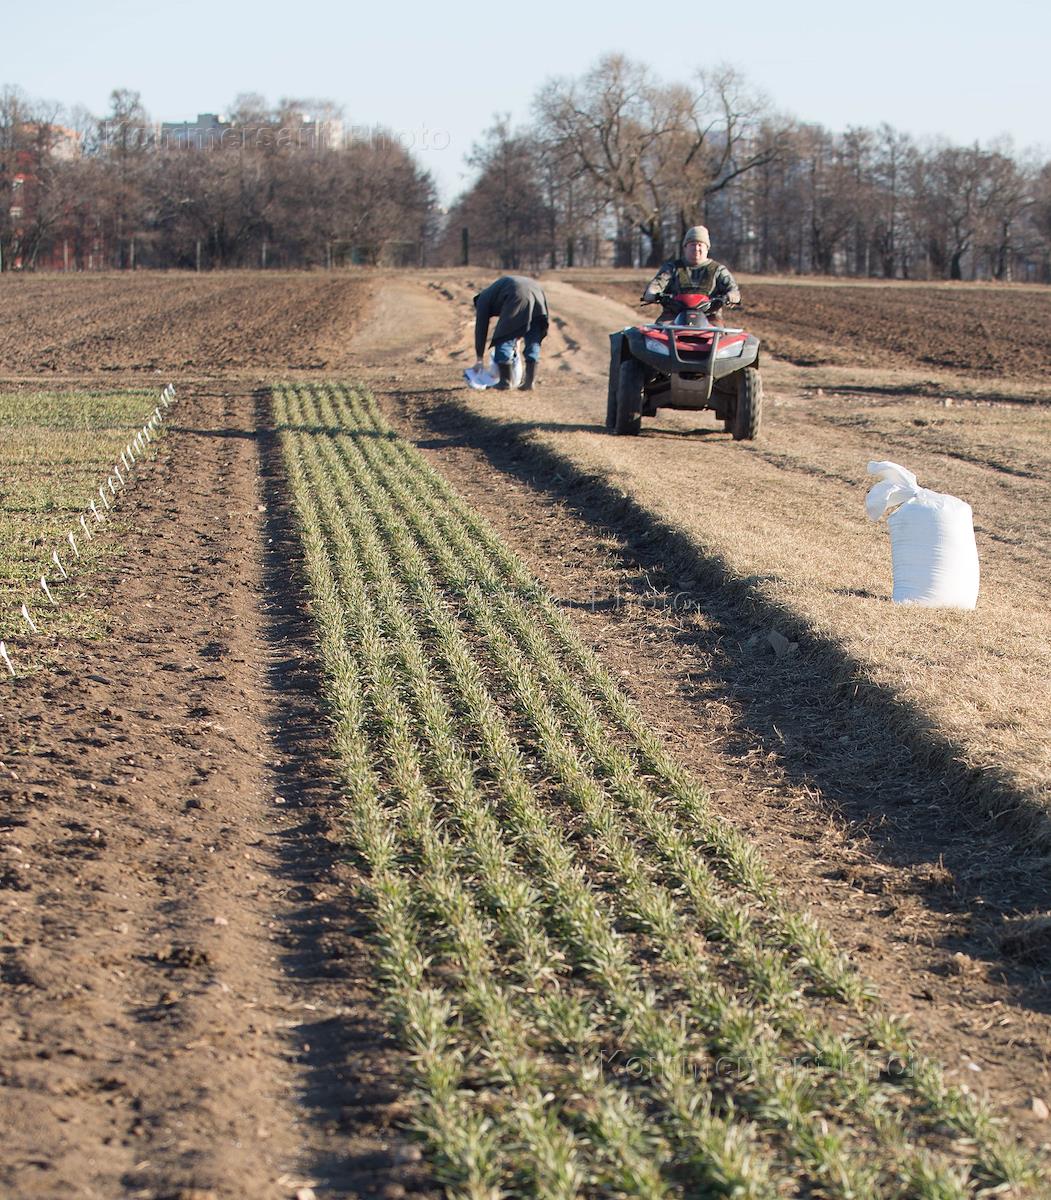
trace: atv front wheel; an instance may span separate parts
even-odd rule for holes
[[[747,367],[738,372],[736,405],[731,430],[733,440],[752,440],[759,434],[761,421],[763,391],[761,377],[757,367]]]
[[[644,401],[645,369],[637,359],[629,358],[621,363],[618,380],[614,429],[616,434],[634,436],[639,435],[641,424],[641,413]]]

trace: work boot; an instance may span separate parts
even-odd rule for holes
[[[494,390],[509,390],[511,387],[512,368],[510,363],[498,363],[499,375],[499,382],[494,385]]]
[[[529,391],[533,389],[537,364],[535,360],[526,360],[524,376],[522,382],[519,386],[519,390]]]

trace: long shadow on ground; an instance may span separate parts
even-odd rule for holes
[[[506,423],[470,411],[451,393],[390,393],[425,433],[417,443],[434,448],[464,446],[481,453],[494,469],[532,488],[537,500],[557,504],[558,513],[582,521],[600,538],[606,560],[615,552],[633,604],[652,608],[673,644],[664,646],[666,657],[703,663],[705,699],[723,699],[736,714],[727,750],[730,755],[759,754],[775,762],[788,785],[820,792],[823,805],[866,833],[872,854],[910,874],[916,892],[931,909],[961,915],[970,931],[945,947],[992,961],[1032,1008],[1051,1012],[1051,998],[1033,968],[1047,966],[1051,947],[1006,932],[1003,918],[1042,914],[1051,907],[1051,887],[1045,861],[1025,857],[1039,852],[1033,830],[1046,829],[1046,816],[1021,794],[1006,770],[968,767],[959,748],[923,711],[872,680],[863,665],[832,640],[816,634],[798,613],[771,602],[760,590],[762,578],[737,576],[719,555],[700,546],[600,477],[582,473],[570,459],[535,441],[536,422]],[[776,629],[799,649],[781,659],[775,658],[766,636]],[[614,609],[626,600],[623,594],[590,600],[588,607]],[[704,615],[703,623],[673,618],[691,608]],[[698,702],[686,680],[679,685],[683,699]]]
[[[266,509],[264,557],[267,604],[264,608],[271,654],[268,669],[272,713],[270,732],[275,751],[274,771],[283,805],[299,819],[279,832],[276,849],[288,887],[289,914],[280,933],[286,974],[309,994],[310,1005],[290,1033],[290,1046],[307,1080],[301,1099],[311,1120],[329,1136],[331,1148],[300,1167],[312,1175],[326,1194],[363,1196],[436,1194],[423,1168],[394,1146],[405,1095],[404,1061],[383,1018],[375,975],[375,960],[367,943],[372,929],[362,915],[347,845],[341,829],[342,809],[312,625],[306,607],[306,588],[299,541],[265,390],[255,397],[263,494]]]

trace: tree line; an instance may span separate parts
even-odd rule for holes
[[[662,83],[644,66],[616,54],[603,59],[581,77],[551,80],[536,94],[531,124],[514,130],[507,118],[498,118],[469,158],[479,177],[449,210],[438,252],[443,262],[469,260],[507,270],[579,265],[656,265],[673,254],[685,229],[700,222],[711,228],[718,258],[743,271],[838,274],[892,278],[981,278],[1051,282],[1051,163],[1018,156],[1010,144],[955,146],[944,138],[920,142],[886,125],[838,133],[779,114],[731,68],[700,72],[689,83]]]
[[[104,117],[49,108],[8,87],[0,93],[0,266],[11,268],[334,266],[355,262],[401,265],[470,263],[507,271],[594,265],[651,266],[672,255],[685,228],[700,222],[711,227],[717,256],[740,271],[831,274],[904,279],[987,279],[1051,282],[1051,163],[1016,153],[1011,143],[956,145],[944,139],[917,140],[886,125],[835,132],[779,113],[731,67],[699,72],[688,82],[662,82],[646,66],[612,54],[578,77],[551,79],[535,95],[530,123],[517,129],[500,116],[467,158],[477,180],[442,213],[433,180],[397,137],[381,129],[343,133],[338,107],[327,101],[283,101],[272,109],[257,95],[242,96],[205,145],[151,122],[136,93],[117,90]]]
[[[227,119],[211,128],[160,126],[150,120],[136,92],[113,91],[110,111],[101,117],[31,102],[15,88],[0,91],[0,249],[4,268],[124,269],[138,267],[188,268],[337,266],[352,262],[418,263],[435,239],[436,195],[433,181],[396,137],[381,128],[344,134],[337,109],[330,102],[286,100],[271,109],[259,95],[241,95]]]

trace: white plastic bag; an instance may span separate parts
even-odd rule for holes
[[[866,513],[875,522],[886,516],[891,537],[893,580],[892,600],[896,603],[967,609],[975,609],[979,587],[979,568],[971,506],[958,498],[921,488],[912,472],[892,462],[869,462],[867,471],[878,479],[866,496]]]
[[[464,370],[464,377],[469,387],[475,390],[483,390],[493,386],[499,382],[499,370],[493,359],[493,355],[491,351],[482,369],[478,370],[473,366]],[[511,384],[513,388],[517,388],[524,378],[524,361],[516,347],[511,364]]]
[[[491,362],[478,369],[473,366],[464,370],[464,377],[469,387],[475,390],[483,390],[498,382],[499,375],[491,370]]]

